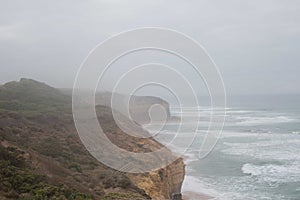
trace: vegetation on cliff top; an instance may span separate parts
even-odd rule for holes
[[[32,172],[26,162],[23,156],[24,156],[25,152],[19,150],[13,147],[5,147],[2,145],[0,145],[0,195],[6,198],[17,199],[66,199],[71,200],[92,199],[91,195],[82,193],[77,190],[68,188],[62,185],[55,185],[47,183],[47,180],[45,176]]]
[[[24,79],[24,78],[19,81],[21,82],[12,81],[0,86],[0,107],[2,110],[21,111],[33,112],[36,111],[50,112],[62,110],[65,111],[70,111],[71,102],[71,98],[66,95],[64,95],[57,89],[51,87],[43,83],[29,79]]]
[[[22,78],[20,82],[11,82],[4,85],[0,86],[0,162],[1,169],[0,186],[0,198],[15,199],[125,199],[129,199],[134,196],[137,199],[149,199],[145,192],[134,185],[126,175],[115,171],[103,165],[97,161],[89,154],[81,143],[78,136],[73,122],[71,110],[71,97],[63,94],[58,90],[37,81]],[[106,126],[111,127],[110,131],[115,131],[110,122],[106,121]]]

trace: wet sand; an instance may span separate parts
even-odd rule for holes
[[[184,192],[183,193],[183,200],[211,200],[214,198],[208,195],[194,192],[188,191]]]

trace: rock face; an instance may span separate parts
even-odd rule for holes
[[[185,173],[185,166],[182,158],[179,158],[169,165],[168,166],[152,172],[141,174],[127,174],[131,181],[138,187],[143,190],[153,199],[161,200],[162,199],[181,199],[181,188]],[[137,153],[142,152],[150,152],[155,151],[163,147],[160,143],[151,138],[138,138],[129,136],[116,126],[117,125],[112,124],[109,127],[107,121],[113,121],[113,117],[109,108],[102,106],[98,106],[96,110],[100,113],[105,113],[105,115],[99,115],[99,121],[102,126],[103,130],[106,134],[108,138],[121,148]],[[114,133],[107,131],[112,129],[111,126],[115,127]],[[164,159],[163,154],[158,160],[159,161]],[[141,132],[146,130],[140,129],[142,130],[135,130]],[[126,140],[126,143],[123,142]]]
[[[19,82],[11,82],[0,87],[0,139],[1,145],[17,148],[22,150],[26,156],[26,161],[29,165],[27,170],[46,176],[45,183],[50,184],[58,185],[62,184],[64,187],[77,190],[88,195],[86,199],[121,199],[125,200],[140,199],[172,199],[174,200],[181,199],[181,187],[185,173],[183,160],[180,158],[168,166],[159,170],[142,174],[126,174],[118,172],[105,166],[94,159],[86,150],[82,144],[76,132],[72,117],[71,106],[71,96],[60,94],[60,91],[45,84],[35,81],[27,79],[23,79]],[[106,106],[97,106],[98,121],[103,125],[104,132],[113,143],[121,148],[134,152],[150,152],[159,149],[162,145],[150,137],[151,138],[138,138],[128,135],[120,130],[114,121],[110,108]],[[150,105],[157,102],[157,98],[144,97],[135,101],[146,102]],[[15,198],[23,195],[21,191],[15,190]],[[7,194],[0,188],[0,199]],[[149,134],[144,129],[140,128],[137,130]],[[169,105],[162,101],[165,107]],[[140,115],[144,112],[141,108]],[[27,192],[26,195],[34,195]],[[36,196],[28,196],[33,199]]]
[[[170,165],[165,168],[161,169],[157,171],[139,175],[129,175],[130,179],[140,188],[144,190],[152,199],[157,200],[165,199],[176,200],[181,200],[181,188],[185,173],[185,169],[184,164],[182,159],[178,159]]]

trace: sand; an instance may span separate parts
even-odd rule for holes
[[[183,192],[183,200],[211,200],[214,198],[208,195],[194,192],[190,191],[185,191],[187,192]]]

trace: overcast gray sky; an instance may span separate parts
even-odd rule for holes
[[[171,28],[187,34],[195,39],[204,46],[219,67],[229,94],[265,94],[300,93],[300,57],[299,53],[300,41],[300,0],[253,0],[249,1],[233,0],[192,0],[188,1],[168,0],[128,0],[53,0],[49,1],[31,0],[11,0],[7,1],[1,0],[0,10],[0,83],[27,77],[46,82],[56,87],[72,87],[75,76],[78,68],[91,49],[108,37],[125,30],[140,27],[150,26]]]

